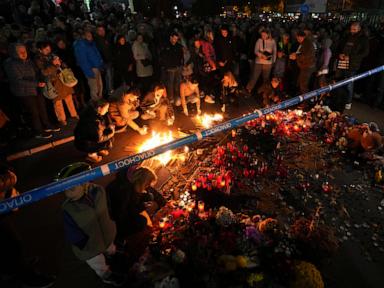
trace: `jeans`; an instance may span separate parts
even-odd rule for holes
[[[114,71],[113,67],[111,63],[107,63],[105,69],[105,79],[106,89],[109,96],[114,89]]]
[[[87,76],[88,83],[90,90],[90,95],[92,100],[97,100],[102,99],[103,88],[103,84],[101,75],[100,70],[96,68],[92,68],[93,72],[94,72],[95,76],[94,78],[88,78]]]
[[[97,275],[101,278],[107,277],[110,272],[110,267],[106,264],[105,255],[101,253],[90,259],[86,260],[86,263],[94,270]],[[114,255],[116,252],[116,246],[112,243],[107,249],[105,253],[105,254],[110,255]]]
[[[171,101],[176,101],[176,99],[180,97],[179,92],[180,88],[181,76],[181,71],[179,67],[176,68],[168,69],[164,71],[164,78],[166,85],[167,89],[168,99]]]
[[[350,70],[337,69],[336,74],[336,79],[337,79],[341,80],[346,78],[353,77],[355,74],[356,76],[356,71]],[[347,104],[352,103],[353,94],[354,90],[354,82],[350,82],[347,86],[348,93]]]
[[[248,91],[249,91],[253,90],[260,76],[261,75],[262,75],[263,83],[266,83],[269,79],[271,73],[272,65],[273,64],[261,64],[255,63],[251,77],[246,87]]]
[[[44,128],[49,128],[52,126],[49,121],[47,113],[45,100],[42,95],[38,94],[39,95],[33,96],[19,97],[21,104],[28,115],[32,119],[30,119],[32,123],[32,127],[35,133],[41,133]]]

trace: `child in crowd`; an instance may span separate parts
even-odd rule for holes
[[[281,79],[274,76],[270,82],[271,83],[266,83],[262,86],[259,88],[258,93],[262,95],[263,99],[263,103],[264,107],[267,107],[271,105],[271,104],[275,104],[280,102],[283,100],[283,96],[284,96],[280,85],[281,83]]]
[[[74,144],[78,150],[88,153],[87,160],[96,163],[101,161],[103,156],[109,155],[109,150],[112,146],[112,143],[115,132],[115,125],[112,124],[108,116],[109,103],[104,100],[97,100],[92,102],[81,115],[74,132],[75,139]]]
[[[173,125],[174,119],[174,113],[171,105],[167,97],[166,89],[164,85],[156,85],[153,90],[146,95],[143,100],[141,106],[144,112],[144,114],[140,117],[144,120],[154,119],[157,118],[161,121],[165,121],[169,126]]]
[[[139,90],[128,90],[126,86],[122,86],[115,90],[109,99],[110,104],[109,107],[109,114],[113,123],[116,127],[116,132],[124,131],[128,125],[130,127],[137,132],[141,135],[145,135],[147,133],[147,129],[144,127],[140,127],[134,120],[139,117],[139,112],[136,110],[139,106]]]
[[[92,183],[85,183],[66,190],[65,193],[66,199],[62,206],[64,213],[64,226],[67,239],[70,243],[75,256],[82,261],[85,261],[105,283],[118,287],[124,284],[124,276],[112,272],[106,261],[105,255],[112,256],[116,253],[116,248],[114,242],[116,234],[116,225],[111,219],[108,210],[106,193],[103,187]],[[92,169],[88,164],[79,162],[72,164],[63,168],[57,176],[57,181],[71,176]]]
[[[188,103],[196,104],[197,112],[197,114],[201,115],[201,108],[200,97],[199,84],[195,78],[194,80],[191,76],[187,76],[181,83],[180,85],[180,89],[181,103],[183,110],[184,113],[187,117],[189,114],[188,107]]]

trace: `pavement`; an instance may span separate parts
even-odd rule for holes
[[[85,263],[81,262],[75,258],[69,246],[65,243],[64,238],[61,205],[64,198],[62,193],[21,209],[13,215],[13,220],[18,228],[23,243],[26,256],[39,256],[38,268],[42,271],[57,275],[56,287],[105,287]],[[362,252],[354,242],[345,242],[336,256],[331,259],[324,267],[326,274],[326,287],[359,287],[376,288],[381,287],[384,282],[384,262],[367,262]],[[17,189],[22,192],[50,183],[57,172],[63,167],[73,162],[84,161],[85,155],[75,149],[73,142],[68,142],[15,160],[10,163],[15,169],[18,179]],[[127,151],[127,147],[134,147],[141,143],[148,136],[141,136],[131,130],[117,135],[110,155],[104,159],[98,165],[122,158],[134,153],[134,151]],[[363,122],[375,121],[384,130],[384,110],[373,110],[367,105],[355,102],[348,113]],[[10,155],[47,144],[47,142],[34,140],[12,145],[12,148],[8,150]],[[175,123],[181,131],[192,130],[194,126],[190,119],[178,112]],[[240,104],[241,108],[231,112],[231,117],[238,116],[244,113],[251,112],[255,104],[252,99],[246,99]],[[54,141],[70,137],[74,126],[70,126],[53,140]],[[113,179],[113,174],[97,180],[98,184],[105,185]],[[214,110],[219,111],[218,107],[213,105],[206,105],[206,110]],[[152,123],[155,127],[159,123]]]

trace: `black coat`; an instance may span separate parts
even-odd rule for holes
[[[361,31],[354,35],[348,33],[346,37],[341,41],[339,48],[338,54],[344,54],[349,56],[349,70],[354,71],[359,70],[363,59],[369,54],[369,40],[367,36],[365,36]]]
[[[114,47],[113,56],[113,66],[116,72],[119,73],[127,73],[129,65],[133,65],[135,61],[134,60],[132,50],[130,45],[128,44],[122,45],[118,44]]]
[[[234,58],[234,54],[232,38],[228,35],[225,39],[223,36],[219,35],[215,40],[214,45],[216,56],[217,61],[223,62],[227,61],[228,62],[232,62]]]
[[[117,175],[116,179],[109,184],[106,189],[108,195],[110,212],[111,218],[116,222],[118,236],[124,237],[143,230],[147,224],[146,218],[140,214],[146,209],[144,203],[148,201],[155,201],[159,207],[165,206],[165,200],[154,188],[146,193],[137,193],[134,188],[133,184],[126,179],[126,169]]]
[[[89,153],[93,153],[97,152],[101,150],[108,149],[111,141],[114,135],[114,131],[110,127],[111,122],[108,115],[102,116],[97,113],[93,107],[89,106],[80,114],[80,119],[74,131],[75,138],[74,143],[77,149],[81,151]]]

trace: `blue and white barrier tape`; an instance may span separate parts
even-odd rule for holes
[[[336,83],[287,100],[272,106],[258,110],[253,113],[227,121],[216,126],[196,133],[149,150],[118,160],[109,163],[78,174],[65,179],[42,186],[21,194],[16,197],[7,199],[0,202],[0,214],[8,213],[14,209],[42,200],[70,188],[96,179],[116,172],[122,169],[139,163],[145,160],[168,151],[193,143],[217,133],[238,127],[249,121],[256,119],[262,116],[278,110],[284,109],[298,104],[304,101],[348,84],[355,81],[372,75],[384,71],[384,65]]]

